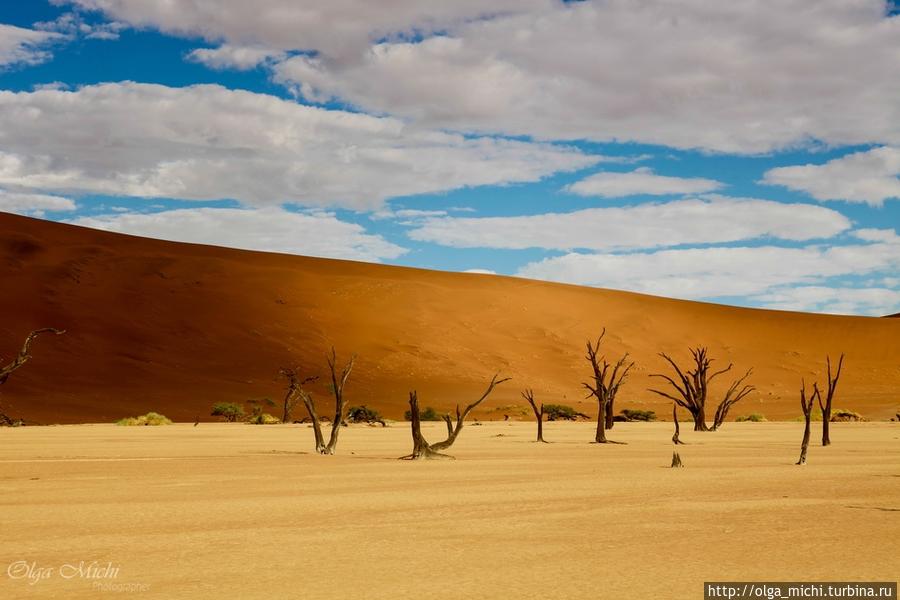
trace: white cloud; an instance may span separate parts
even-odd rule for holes
[[[32,89],[36,91],[43,90],[66,90],[70,89],[69,84],[59,81],[54,81],[50,82],[33,84]]]
[[[750,198],[731,198],[715,195],[705,197],[679,200],[663,203],[646,203],[634,206],[594,208],[567,213],[551,213],[528,216],[468,218],[442,217],[426,219],[419,227],[408,232],[412,239],[456,247],[508,248],[512,249],[539,248],[564,250],[579,249],[608,250],[676,246],[685,244],[722,243],[766,237],[798,241],[831,237],[850,228],[850,221],[838,212],[819,206],[807,204],[789,204]]]
[[[477,268],[468,269],[463,271],[464,273],[477,274],[496,275],[497,273],[493,270]]]
[[[853,233],[855,237],[864,241],[893,243],[897,241],[897,235],[893,229],[866,228],[855,230]]]
[[[883,316],[900,311],[900,290],[884,288],[860,288],[813,286],[802,286],[798,287],[778,289],[752,298],[753,301],[771,309],[811,312],[819,312],[837,314],[862,314],[874,316]]]
[[[400,219],[413,220],[444,216],[448,215],[448,211],[442,210],[401,209],[392,210],[386,209],[371,213],[370,218],[374,220]]]
[[[76,203],[69,198],[51,195],[15,192],[0,189],[0,211],[33,216],[41,216],[48,211],[72,211],[76,209]]]
[[[89,23],[85,21],[82,15],[76,12],[68,12],[62,14],[53,21],[40,22],[35,24],[36,28],[45,31],[57,32],[68,38],[77,38],[108,40],[114,40],[118,39],[121,31],[127,27],[124,23],[114,22]]]
[[[831,277],[860,275],[894,271],[900,267],[900,238],[892,231],[886,241],[827,247],[815,245],[797,248],[766,246],[759,247],[695,248],[621,254],[584,254],[572,253],[531,263],[521,268],[517,274],[524,277],[593,286],[628,290],[664,296],[692,299],[761,295],[783,286],[794,285],[815,285]]]
[[[265,46],[282,50],[318,50],[336,58],[358,54],[374,40],[415,34],[426,35],[458,25],[469,20],[495,15],[529,11],[554,6],[555,0],[496,0],[488,6],[481,0],[455,0],[451,2],[423,2],[419,0],[392,0],[388,5],[367,0],[330,0],[326,2],[303,2],[295,0],[219,0],[215,2],[158,0],[57,0],[85,9],[103,11],[108,17],[127,22],[136,27],[153,27],[170,34],[203,37],[212,41],[224,40],[239,45]]]
[[[275,78],[310,99],[337,97],[370,111],[410,118],[427,127],[533,136],[540,139],[625,140],[729,152],[759,153],[820,140],[832,145],[900,142],[900,16],[888,17],[885,0],[746,0],[741,2],[608,0],[563,3],[557,0],[502,0],[488,4],[475,0],[448,2],[392,1],[389,8],[368,0],[335,0],[317,3],[288,0],[177,2],[169,0],[60,0],[139,27],[239,46],[315,51],[315,57],[295,55],[275,66]]]
[[[703,178],[686,178],[656,175],[650,168],[642,167],[630,172],[600,172],[567,186],[566,191],[583,196],[594,196],[614,198],[636,195],[660,195],[675,194],[680,195],[697,194],[714,191],[724,186],[720,182]]]
[[[751,0],[740,2],[611,0],[602,2],[559,3],[488,20],[471,21],[421,42],[389,41],[372,46],[352,60],[328,55],[293,57],[276,66],[275,77],[310,99],[341,98],[365,109],[404,116],[430,126],[558,139],[626,140],[737,153],[765,152],[820,140],[829,144],[900,143],[900,17],[886,18],[884,0]]]
[[[229,69],[244,70],[250,70],[270,60],[276,60],[283,57],[283,53],[268,48],[257,46],[236,46],[228,44],[224,44],[216,48],[198,48],[188,53],[187,59],[200,63],[217,70]]]
[[[597,161],[573,148],[500,139],[474,138],[410,127],[399,120],[305,106],[275,97],[206,84],[180,88],[126,82],[91,86],[72,91],[41,90],[29,93],[0,92],[0,184],[33,190],[206,200],[228,198],[255,205],[300,204],[310,206],[342,206],[358,209],[377,209],[386,198],[445,191],[464,187],[535,181],[554,172],[580,169]]]
[[[62,37],[55,33],[22,28],[0,23],[0,67],[16,65],[32,65],[47,61],[52,56],[47,47]]]
[[[366,233],[361,226],[339,220],[333,214],[324,212],[298,213],[276,208],[248,209],[195,208],[171,210],[147,214],[127,213],[72,219],[69,223],[93,228],[166,240],[214,245],[234,248],[373,262],[396,258],[407,251],[403,248],[391,243],[379,236]]]
[[[774,168],[764,174],[763,182],[805,192],[820,200],[843,200],[853,202],[862,202],[880,207],[885,199],[900,198],[900,147],[880,147],[871,150],[849,154],[832,160],[820,165],[812,164]]]

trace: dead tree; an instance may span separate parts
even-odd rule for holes
[[[31,358],[30,351],[33,341],[40,335],[46,333],[52,333],[56,335],[64,334],[66,331],[48,327],[35,330],[29,333],[25,340],[21,349],[13,361],[4,366],[0,366],[0,385],[4,384],[13,372],[25,365]],[[0,407],[0,425],[13,425],[17,423],[3,411],[2,407]]]
[[[677,416],[677,406],[673,402],[673,411],[674,433],[672,437],[673,447],[673,454],[671,468],[679,468],[684,467],[683,463],[677,450],[677,445],[684,444],[679,438],[680,428]]]
[[[830,437],[830,425],[833,399],[841,372],[844,355],[841,353],[837,367],[836,372],[833,377],[830,357],[826,356],[827,370],[827,389],[824,404],[820,393],[818,397],[818,404],[822,413],[822,446],[826,446],[831,444]]]
[[[301,380],[297,368],[283,368],[278,372],[288,380],[288,385],[283,402],[283,410],[282,423],[290,423],[292,419],[292,413],[298,402],[302,402],[304,392],[303,385],[316,381],[319,376],[313,376],[307,377]]]
[[[474,402],[461,411],[458,404],[456,408],[456,419],[455,426],[450,415],[445,415],[444,419],[448,432],[447,439],[430,445],[421,433],[421,421],[416,391],[411,391],[409,395],[410,413],[410,418],[413,442],[413,453],[400,458],[412,460],[418,459],[453,458],[440,452],[451,447],[457,438],[469,413],[484,401],[497,385],[510,380],[510,378],[498,379],[500,373],[496,373],[493,377],[484,393]]]
[[[335,348],[332,348],[331,356],[327,357],[327,361],[331,375],[331,387],[335,400],[335,416],[332,422],[331,434],[327,445],[322,453],[325,454],[334,455],[341,427],[344,421],[344,416],[346,405],[346,401],[343,393],[345,385],[350,375],[355,359],[355,354],[351,357],[339,375],[337,371]]]
[[[300,387],[297,392],[307,411],[314,431],[316,452],[320,454],[328,454],[323,435],[320,420],[316,410],[314,401],[311,394]]]
[[[723,424],[728,413],[731,407],[756,389],[754,385],[744,384],[744,382],[752,373],[752,367],[740,378],[734,381],[728,389],[723,399],[717,408],[714,417],[714,423],[711,430],[715,431]]]
[[[800,393],[800,403],[805,421],[804,433],[801,445],[801,453],[797,465],[805,465],[810,438],[811,428],[811,414],[813,405],[817,398],[821,402],[820,392],[816,383],[813,384],[813,394],[807,399],[806,394],[805,381],[802,379]]]
[[[673,445],[686,444],[679,439],[680,428],[679,423],[677,415],[677,407],[673,402],[673,411],[674,433],[672,439]]]
[[[708,350],[704,346],[690,349],[694,364],[694,369],[683,371],[671,357],[664,353],[658,354],[670,364],[676,373],[677,380],[664,374],[651,374],[650,377],[655,377],[665,380],[677,391],[677,396],[657,389],[648,389],[652,392],[674,401],[680,406],[689,411],[693,418],[695,431],[709,431],[705,421],[705,406],[708,395],[708,386],[717,377],[730,370],[734,365],[730,364],[724,369],[710,373],[710,367],[713,360],[708,357]]]
[[[544,413],[544,406],[542,402],[539,409],[534,399],[533,390],[527,389],[521,393],[522,395],[530,405],[534,413],[537,424],[537,436],[536,441],[539,442],[547,443],[543,438],[542,433],[542,429]]]
[[[620,442],[612,442],[606,438],[605,430],[612,427],[612,414],[615,397],[634,365],[634,361],[627,364],[628,355],[627,353],[613,365],[606,360],[605,356],[598,357],[598,351],[606,330],[605,327],[595,343],[588,341],[586,345],[587,351],[586,358],[592,367],[593,386],[589,383],[583,383],[584,387],[590,391],[588,397],[594,396],[598,403],[598,416],[595,443],[622,443]]]

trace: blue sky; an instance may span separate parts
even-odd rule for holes
[[[900,17],[885,2],[781,2],[779,19],[760,18],[764,3],[650,2],[640,11],[628,2],[498,1],[487,11],[479,1],[434,4],[401,0],[389,14],[362,0],[322,3],[286,1],[198,3],[151,0],[60,0],[1,4],[0,13],[0,210],[159,238],[456,271],[474,270],[747,306],[870,315],[900,311]]]

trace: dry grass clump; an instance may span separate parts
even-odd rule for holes
[[[845,409],[834,409],[831,418],[831,422],[857,422],[866,420],[863,416],[856,412]]]
[[[752,414],[739,416],[735,418],[735,422],[766,422],[767,420],[765,416],[761,413],[750,413]]]
[[[147,414],[134,417],[130,417],[124,418],[116,422],[116,425],[123,426],[151,426],[168,425],[172,424],[172,421],[163,415],[155,412],[148,412]]]

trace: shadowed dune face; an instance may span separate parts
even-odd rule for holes
[[[240,251],[151,240],[0,214],[0,312],[0,357],[12,357],[30,329],[47,326],[66,328],[67,335],[36,340],[31,361],[0,388],[0,400],[12,415],[43,423],[106,421],[155,409],[176,420],[207,419],[212,403],[268,397],[280,402],[284,387],[277,373],[282,366],[299,366],[304,374],[326,375],[324,353],[334,344],[340,361],[354,352],[359,356],[346,392],[350,404],[368,404],[392,418],[402,417],[409,389],[418,389],[421,405],[444,409],[474,399],[497,369],[514,379],[496,390],[476,415],[483,419],[530,418],[518,391],[533,387],[538,402],[569,404],[588,414],[596,409],[580,387],[588,375],[583,343],[606,327],[605,351],[614,359],[628,351],[637,363],[630,381],[621,389],[616,408],[648,408],[666,416],[671,406],[648,392],[649,373],[665,370],[657,351],[685,359],[688,345],[705,344],[722,366],[734,361],[735,377],[752,366],[757,390],[732,410],[732,416],[758,411],[773,419],[799,415],[797,391],[801,377],[824,381],[824,355],[847,354],[836,405],[873,418],[888,418],[900,409],[900,319],[831,316],[743,309],[495,276],[435,272],[387,266]],[[324,383],[312,387],[324,415],[329,401]],[[720,377],[709,401],[716,403],[729,382]]]

